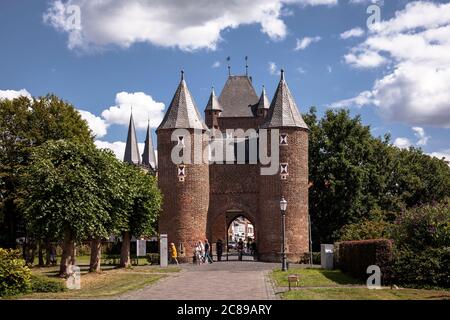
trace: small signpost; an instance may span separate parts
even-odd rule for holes
[[[297,274],[292,274],[288,276],[289,292],[291,289],[291,283],[295,283],[296,288],[298,285],[299,279],[299,275]]]
[[[160,237],[160,267],[167,267],[168,265],[168,243],[167,234],[161,234]]]
[[[146,256],[146,240],[137,240],[136,249],[137,247],[137,257],[141,257]]]

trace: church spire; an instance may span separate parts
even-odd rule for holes
[[[273,99],[271,103],[266,122],[262,126],[262,128],[269,128],[292,127],[308,129],[308,127],[304,121],[299,111],[295,101],[290,91],[285,79],[285,74],[284,70],[281,70],[281,74],[280,81]]]
[[[129,125],[126,145],[125,149],[124,162],[126,162],[132,164],[140,164],[140,156],[136,134],[134,122],[133,118],[133,114],[131,113]]]
[[[142,157],[142,164],[148,166],[149,166],[153,169],[156,170],[156,159],[153,144],[151,130],[149,122],[148,124],[146,136],[144,147],[144,151]]]
[[[182,128],[185,129],[200,129],[207,130],[206,126],[202,120],[195,102],[187,86],[184,76],[183,70],[181,73],[181,80],[163,119],[157,130]]]

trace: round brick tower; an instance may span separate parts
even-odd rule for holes
[[[281,71],[281,78],[266,118],[260,129],[267,129],[267,135],[269,140],[268,147],[269,152],[274,141],[270,141],[271,133],[279,133],[273,138],[279,141],[279,167],[276,175],[259,175],[259,225],[257,239],[259,257],[261,261],[268,261],[279,262],[281,258],[282,236],[280,201],[283,196],[287,201],[285,239],[286,251],[288,260],[292,262],[298,262],[305,252],[309,252],[308,211],[308,135],[309,129],[302,118],[284,77],[284,71]]]
[[[176,245],[181,261],[187,261],[192,257],[195,243],[200,240],[204,241],[206,234],[206,225],[209,201],[209,164],[202,161],[201,156],[208,142],[201,139],[201,134],[208,130],[206,126],[202,121],[194,100],[187,86],[182,72],[181,80],[163,120],[157,130],[158,142],[158,184],[164,196],[162,212],[159,221],[159,230],[161,234],[167,234],[169,243],[172,242]],[[182,161],[173,161],[172,156],[174,149],[176,154],[182,156]]]

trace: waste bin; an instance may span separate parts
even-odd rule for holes
[[[333,261],[334,249],[334,245],[332,244],[321,244],[321,267],[324,269],[333,269]]]

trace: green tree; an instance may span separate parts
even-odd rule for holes
[[[395,221],[396,213],[410,207],[441,200],[450,195],[450,169],[447,162],[426,155],[418,149],[401,150],[391,145],[389,134],[382,138],[373,137],[368,126],[362,125],[360,116],[351,117],[348,110],[327,110],[323,119],[318,119],[315,108],[311,108],[310,112],[303,117],[310,128],[309,178],[312,183],[309,194],[310,211],[312,223],[313,245],[317,249],[319,244],[337,240],[342,233],[340,229],[347,225],[377,219],[377,212],[383,211],[387,222]],[[375,227],[375,223],[367,223],[367,226]],[[347,228],[347,236],[351,230]]]
[[[15,247],[15,242],[18,225],[22,217],[17,207],[25,197],[19,183],[22,169],[28,165],[32,149],[49,140],[70,139],[93,143],[93,138],[87,124],[73,106],[53,95],[49,95],[36,99],[30,99],[23,97],[12,100],[0,99],[0,224],[0,245],[6,247]]]
[[[162,196],[157,184],[155,177],[139,168],[131,165],[124,164],[122,174],[125,178],[126,183],[122,191],[123,197],[117,204],[117,215],[115,228],[122,235],[122,242],[120,262],[120,267],[127,267],[131,265],[130,256],[130,242],[133,235],[137,237],[155,235],[157,228],[157,221],[161,208],[162,200]]]
[[[96,149],[93,145],[70,141],[59,140],[47,142],[33,149],[30,163],[26,168],[23,180],[28,195],[23,204],[23,208],[28,226],[36,235],[56,237],[63,240],[63,250],[60,267],[60,275],[65,276],[68,266],[75,264],[75,242],[90,239],[97,239],[109,236],[113,223],[115,209],[111,200],[111,195],[116,195],[120,190],[120,179],[116,173],[121,164],[111,152]]]

